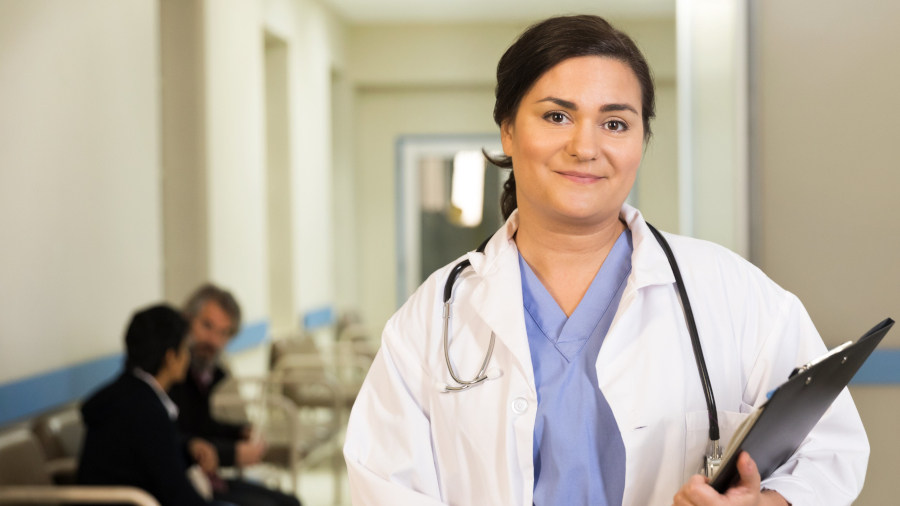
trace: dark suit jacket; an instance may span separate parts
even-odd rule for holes
[[[225,372],[217,366],[214,370],[212,382],[208,388],[203,388],[198,382],[193,373],[189,372],[185,381],[171,389],[169,395],[179,408],[178,424],[180,429],[186,438],[199,437],[212,443],[217,448],[220,465],[225,466],[233,466],[235,458],[235,445],[242,438],[244,427],[240,425],[225,424],[213,420],[210,411],[210,396],[216,385],[225,378]]]
[[[207,502],[198,494],[186,476],[186,452],[178,430],[153,388],[130,372],[125,372],[113,382],[94,394],[82,407],[83,418],[87,429],[78,472],[79,483],[86,485],[122,485],[139,487],[154,496],[162,506],[208,506]]]

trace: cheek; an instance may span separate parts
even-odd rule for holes
[[[633,177],[636,173],[640,165],[643,154],[643,141],[632,141],[611,145],[606,150],[606,156],[612,165],[622,176]]]
[[[525,118],[516,124],[515,133],[512,138],[514,164],[519,159],[519,166],[534,165],[540,165],[546,163],[566,147],[568,140],[568,135],[565,131],[549,128],[543,128],[539,121],[531,118]]]

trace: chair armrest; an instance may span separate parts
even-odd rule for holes
[[[0,504],[45,504],[52,503],[75,504],[131,504],[137,506],[160,506],[157,500],[145,491],[134,487],[88,486],[0,486]]]
[[[46,462],[44,468],[47,473],[52,476],[67,475],[74,475],[78,469],[78,460],[73,457],[62,457],[64,458],[53,459]]]

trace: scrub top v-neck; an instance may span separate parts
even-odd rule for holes
[[[568,318],[520,255],[519,257],[526,327],[533,365],[538,401],[534,430],[534,505],[585,504],[609,506],[621,506],[625,475],[625,447],[613,414],[598,385],[596,363],[600,348],[615,315],[631,269],[632,240],[630,230],[625,230],[617,240],[576,309]]]

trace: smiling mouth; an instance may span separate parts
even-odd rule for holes
[[[572,171],[567,171],[563,172],[555,172],[569,180],[577,183],[588,184],[596,182],[604,178],[603,177],[587,173]]]

